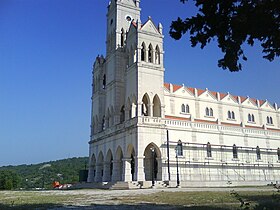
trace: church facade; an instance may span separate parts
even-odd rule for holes
[[[107,22],[106,56],[97,56],[93,66],[91,132],[89,144],[89,167],[88,182],[129,182],[150,183],[164,182],[170,185],[191,186],[213,186],[262,184],[280,181],[280,109],[266,100],[260,100],[223,93],[171,84],[164,82],[164,65],[163,32],[161,24],[155,25],[150,17],[145,22],[141,22],[140,15],[140,0],[112,0],[108,5]]]

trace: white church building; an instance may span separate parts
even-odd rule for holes
[[[191,186],[260,185],[280,181],[280,108],[266,100],[260,100],[223,93],[177,85],[164,82],[164,59],[163,32],[161,24],[155,25],[150,17],[143,23],[140,18],[140,0],[112,0],[108,5],[107,21],[106,56],[98,56],[95,61],[93,67],[91,130],[91,135],[89,143],[89,164],[88,183],[137,183],[142,186],[161,185],[186,187]]]

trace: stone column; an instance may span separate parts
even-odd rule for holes
[[[103,165],[97,165],[96,167],[96,171],[95,182],[101,182],[102,180],[102,175]]]
[[[123,158],[123,181],[128,182],[128,181],[132,181],[131,166],[131,158]]]
[[[119,181],[120,179],[120,161],[118,160],[113,161],[115,160],[111,161],[113,162],[113,170],[112,177],[112,181]]]
[[[93,172],[93,168],[90,167],[88,173],[87,183],[88,182],[94,182]]]
[[[104,174],[102,178],[103,183],[104,182],[111,181],[110,172],[110,162],[104,162]]]
[[[162,159],[160,158],[156,158],[158,165],[157,170],[158,168],[157,175],[157,179],[155,180],[163,180],[162,177]]]
[[[137,116],[142,116],[142,103],[143,105],[142,101],[140,102],[138,102],[138,106],[137,113],[138,111],[137,115],[138,114]]]
[[[145,181],[144,166],[144,157],[142,156],[138,156],[135,160],[136,172],[135,170],[136,176],[136,180],[139,181]]]
[[[154,117],[153,116],[153,103],[149,103],[151,104],[148,104],[148,116]]]
[[[137,115],[136,110],[136,106],[133,102],[131,108],[131,116],[132,118],[136,116]]]

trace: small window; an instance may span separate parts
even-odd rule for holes
[[[248,121],[251,122],[252,120],[251,114],[248,114]]]
[[[232,115],[232,119],[235,119],[235,114],[232,110],[232,114],[230,115]]]
[[[186,113],[190,113],[189,106],[190,105],[186,104]]]
[[[181,140],[179,140],[177,144],[177,155],[179,156],[183,156],[183,148]]]
[[[152,45],[149,45],[148,52],[148,62],[152,63],[153,61],[153,50]]]
[[[231,113],[232,112],[228,111],[228,119],[231,119],[232,115],[231,117]]]
[[[273,120],[271,116],[270,119],[270,124],[273,124]]]
[[[257,146],[256,149],[257,160],[261,160],[261,154],[259,146]]]
[[[120,123],[123,123],[125,120],[125,109],[123,105],[120,112]]]
[[[273,123],[273,121],[272,117],[267,116],[267,124],[271,124],[272,126]]]
[[[142,43],[141,50],[141,61],[145,61],[146,60],[145,56],[146,58],[146,48],[144,43]]]
[[[210,116],[213,116],[213,110],[214,109],[210,108]]]
[[[103,83],[102,88],[105,89],[106,87],[106,74],[104,74],[103,77],[103,82],[102,85]]]
[[[181,106],[181,112],[184,113],[186,112],[185,105],[183,103]]]
[[[210,116],[209,108],[207,107],[205,111],[206,112],[206,116]]]
[[[105,129],[105,116],[103,116],[102,123],[102,131],[106,130]]]
[[[253,113],[252,116],[252,122],[255,122],[255,119]]]
[[[278,161],[280,161],[280,148],[278,147],[277,151]]]
[[[236,145],[234,143],[233,148],[233,158],[236,159],[238,158],[238,149]]]
[[[211,145],[210,142],[208,142],[206,147],[207,153],[207,157],[210,158],[212,157]]]

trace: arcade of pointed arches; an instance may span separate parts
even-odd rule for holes
[[[113,151],[110,147],[106,152],[102,151],[99,151],[98,154],[92,154],[90,161],[90,170],[92,173],[90,178],[92,182],[99,182],[122,181],[133,181],[137,180],[137,165],[142,162],[143,166],[143,170],[145,181],[151,181],[153,175],[155,180],[162,180],[161,161],[161,153],[159,147],[153,143],[149,143],[146,147],[143,154],[138,154],[138,158],[132,143],[128,145],[124,153],[123,154],[124,149],[119,145],[114,153],[111,152]],[[138,163],[137,164],[138,159],[144,159]]]
[[[113,106],[108,107],[106,111],[104,116],[99,116],[97,115],[93,117],[92,122],[91,128],[93,132],[91,133],[95,134],[99,132],[103,131],[112,126],[115,124],[123,123],[126,120],[133,118],[137,116],[137,108],[136,97],[132,95],[131,99],[129,96],[126,103],[120,107],[120,109],[115,110]],[[158,95],[156,93],[154,96],[152,101],[150,100],[150,96],[146,93],[145,93],[140,103],[139,107],[141,107],[141,115],[143,116],[162,117],[161,105],[161,101]],[[116,123],[114,121],[114,117],[115,115],[119,115],[120,122]]]

